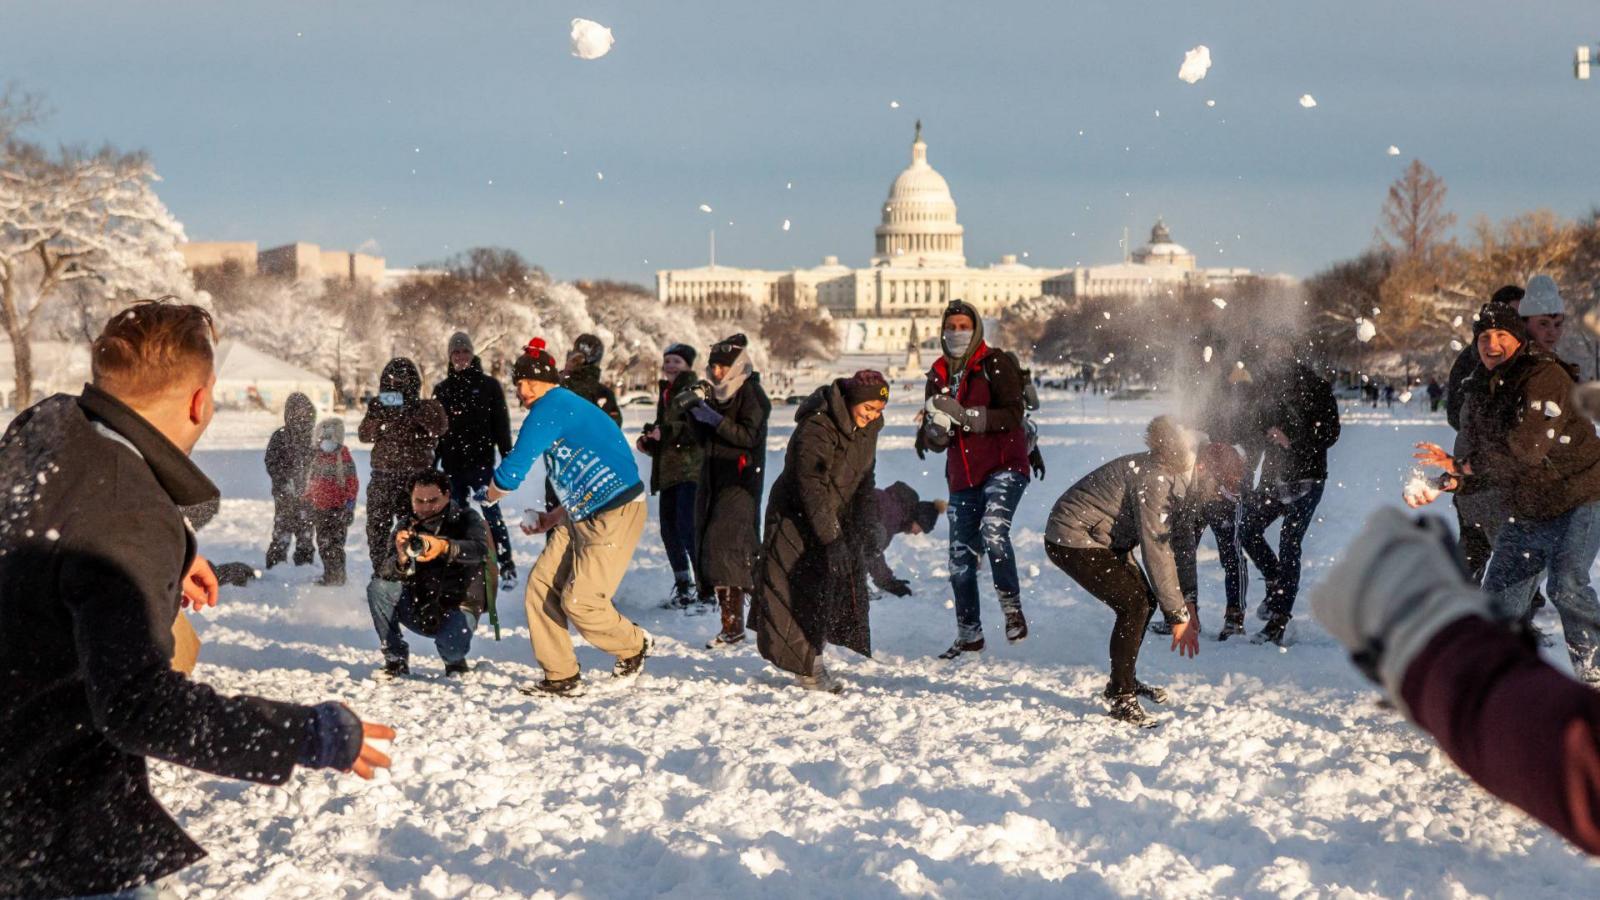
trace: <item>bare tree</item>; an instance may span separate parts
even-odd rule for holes
[[[1431,257],[1436,247],[1445,243],[1446,234],[1457,218],[1443,209],[1447,190],[1444,180],[1417,159],[1413,159],[1405,171],[1390,187],[1382,208],[1380,237],[1386,247],[1402,258],[1426,259]]]
[[[837,357],[840,343],[838,331],[830,317],[814,306],[770,309],[761,321],[760,335],[771,355],[775,358],[793,365],[808,359],[828,360]]]
[[[1497,224],[1481,216],[1473,224],[1475,243],[1467,251],[1465,286],[1486,299],[1497,288],[1506,284],[1524,285],[1534,275],[1542,273],[1560,277],[1579,246],[1580,231],[1573,223],[1546,208],[1511,217]]]

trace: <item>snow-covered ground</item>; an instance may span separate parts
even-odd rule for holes
[[[642,678],[621,690],[606,684],[610,660],[586,646],[578,654],[595,683],[585,698],[538,702],[513,689],[536,678],[519,595],[501,598],[504,641],[480,626],[469,680],[447,682],[429,641],[412,637],[414,677],[393,683],[372,676],[381,660],[360,587],[369,573],[360,514],[350,535],[351,587],[315,588],[315,568],[280,567],[249,588],[230,589],[200,627],[205,643],[197,676],[223,689],[310,702],[332,697],[398,729],[392,773],[372,782],[321,772],[300,773],[285,789],[245,785],[162,764],[153,768],[158,795],[212,856],[178,878],[177,890],[189,897],[811,897],[1582,896],[1594,888],[1597,867],[1540,827],[1476,789],[1419,735],[1384,708],[1331,639],[1303,613],[1288,649],[1204,640],[1198,660],[1180,660],[1154,638],[1141,659],[1141,677],[1176,690],[1158,731],[1135,731],[1102,715],[1110,612],[1046,562],[1041,543],[1046,511],[1065,487],[1102,460],[1138,447],[1144,423],[1162,406],[1056,394],[1038,417],[1050,474],[1027,491],[1014,528],[1032,636],[1015,647],[1000,639],[991,586],[984,589],[991,648],[979,658],[936,660],[953,636],[943,523],[934,535],[898,539],[890,558],[917,593],[873,606],[874,661],[831,650],[830,663],[849,683],[843,696],[804,694],[759,659],[750,643],[728,654],[701,649],[716,622],[656,608],[671,581],[653,515],[617,604],[659,639]],[[1413,441],[1448,439],[1442,420],[1413,407],[1392,412],[1349,408],[1321,516],[1308,537],[1306,583],[1315,583],[1371,507],[1398,501]],[[211,559],[261,562],[272,511],[259,451],[275,422],[267,415],[220,416],[196,457],[225,490],[222,514],[200,536]],[[917,460],[911,449],[913,404],[896,403],[881,442],[879,484],[902,478],[929,496],[942,492],[942,459]],[[1209,544],[1202,554],[1202,616],[1210,632],[1221,619],[1221,573]],[[768,460],[775,477],[795,408],[776,407]],[[516,534],[523,571],[538,545]],[[650,410],[628,409],[630,438]],[[506,503],[535,503],[531,489]]]

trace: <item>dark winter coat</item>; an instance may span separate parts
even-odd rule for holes
[[[287,398],[284,411],[284,427],[275,430],[269,439],[265,455],[265,462],[274,497],[300,497],[306,490],[307,473],[315,448],[313,434],[316,418],[316,410],[311,400],[304,393],[294,392]]]
[[[760,585],[750,613],[750,626],[757,632],[759,653],[778,667],[798,674],[810,674],[815,656],[827,642],[871,656],[869,601],[860,565],[851,565],[844,571],[829,571],[824,547],[840,540],[861,548],[875,522],[874,467],[881,417],[865,428],[857,428],[843,395],[840,379],[814,392],[796,411],[797,426],[786,450],[784,467],[774,484],[766,515]]]
[[[703,401],[725,417],[715,429],[696,420],[691,420],[704,455],[696,498],[696,530],[700,557],[697,571],[704,589],[720,586],[750,591],[755,585],[754,565],[761,546],[761,501],[765,480],[766,443],[771,404],[754,372],[725,404],[712,397]]]
[[[1327,453],[1340,437],[1340,423],[1338,406],[1331,384],[1303,364],[1291,363],[1288,367],[1270,375],[1258,393],[1255,408],[1257,412],[1255,427],[1262,434],[1274,427],[1281,429],[1291,445],[1286,449],[1269,440],[1266,444],[1262,475],[1262,484],[1286,483],[1305,480],[1325,480],[1328,475]]]
[[[459,608],[480,616],[489,606],[489,592],[498,581],[488,549],[490,537],[485,521],[477,511],[452,501],[439,516],[420,522],[409,517],[390,535],[390,548],[400,531],[408,530],[446,539],[450,545],[449,551],[437,559],[418,563],[410,576],[402,572],[398,554],[391,552],[380,568],[379,578],[402,583],[403,596],[409,598],[420,633],[431,633],[424,624],[439,621],[446,612]]]
[[[166,876],[205,856],[151,795],[145,758],[154,757],[217,775],[279,785],[289,778],[314,715],[310,708],[244,696],[226,697],[172,669],[173,624],[179,610],[180,580],[196,555],[196,542],[178,509],[216,499],[218,490],[183,453],[130,408],[88,385],[81,396],[54,395],[19,415],[0,442],[0,475],[21,493],[5,492],[0,518],[0,896],[59,896],[110,892]]]
[[[504,388],[498,380],[484,373],[479,359],[475,356],[467,367],[459,371],[453,370],[434,388],[434,397],[444,408],[449,428],[437,444],[436,456],[440,469],[450,473],[467,473],[495,467],[497,450],[502,457],[511,451],[512,442],[507,402]]]
[[[1025,405],[1025,382],[1014,355],[988,346],[983,340],[981,318],[974,307],[962,304],[976,325],[972,349],[952,367],[952,360],[943,355],[931,366],[925,387],[925,400],[939,394],[949,394],[964,407],[987,409],[987,429],[980,433],[965,429],[953,433],[947,450],[946,477],[951,493],[982,485],[995,471],[1010,471],[1029,478],[1029,441],[1024,427]],[[929,442],[926,427],[917,434],[916,445],[919,452],[938,448]]]
[[[1458,430],[1461,428],[1461,413],[1467,394],[1463,384],[1482,364],[1474,341],[1466,345],[1458,355],[1448,375],[1445,400],[1447,419],[1451,427]]]
[[[443,405],[437,400],[420,398],[421,378],[416,368],[409,360],[395,359],[385,366],[380,381],[380,392],[399,392],[404,402],[398,406],[385,406],[377,396],[371,400],[358,430],[360,440],[372,444],[371,467],[373,471],[395,474],[410,474],[434,467],[436,445],[449,429],[449,421]]]
[[[688,415],[686,397],[699,379],[692,370],[683,371],[670,383],[664,380],[658,382],[656,417],[652,424],[662,432],[659,440],[644,440],[644,445],[652,460],[650,491],[654,494],[679,484],[698,481],[701,472],[703,453],[694,431],[693,421]]]
[[[1201,490],[1195,487],[1194,452],[1178,435],[1152,435],[1152,450],[1119,457],[1092,471],[1063,493],[1050,512],[1045,533],[1045,541],[1064,547],[1086,549],[1101,548],[1124,556],[1138,548],[1156,600],[1167,617],[1182,616],[1186,602],[1197,597],[1194,519]]]
[[[1600,501],[1600,437],[1596,436],[1593,422],[1576,410],[1570,396],[1575,377],[1563,361],[1528,342],[1506,362],[1487,372],[1482,390],[1469,392],[1462,414],[1462,434],[1469,436],[1466,459],[1473,473],[1466,480],[1465,488],[1485,486],[1502,490],[1514,516],[1537,520],[1553,518],[1584,504]]]
[[[904,482],[896,481],[887,488],[874,490],[874,514],[870,517],[869,538],[863,549],[867,561],[868,571],[873,583],[880,586],[894,580],[894,574],[885,557],[885,553],[895,535],[909,532],[915,520],[915,514],[920,498],[916,491]]]
[[[602,382],[600,368],[595,364],[585,364],[562,378],[562,386],[587,399],[603,410],[620,427],[622,423],[622,414],[614,392]]]

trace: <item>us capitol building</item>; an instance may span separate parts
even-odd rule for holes
[[[893,180],[875,233],[875,245],[869,268],[853,269],[828,256],[819,267],[784,271],[737,268],[712,264],[698,268],[657,271],[657,296],[665,305],[690,307],[700,318],[731,319],[770,308],[821,307],[837,322],[843,352],[894,352],[904,350],[911,340],[926,341],[939,334],[939,313],[952,298],[971,302],[985,318],[997,317],[1010,303],[1041,295],[1092,297],[1119,295],[1137,299],[1162,295],[1187,283],[1216,284],[1252,274],[1247,269],[1197,269],[1195,255],[1173,241],[1163,221],[1152,228],[1150,243],[1133,251],[1119,264],[1070,268],[1039,268],[1019,263],[1014,254],[984,268],[969,268],[964,252],[964,229],[957,219],[957,207],[945,178],[929,164],[919,120],[911,150],[911,164]]]

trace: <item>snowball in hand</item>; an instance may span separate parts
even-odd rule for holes
[[[1317,102],[1311,94],[1303,94],[1299,100],[1299,104],[1303,107],[1309,109],[1317,106]]]
[[[1178,74],[1179,79],[1190,84],[1196,83],[1204,78],[1212,63],[1209,48],[1204,45],[1199,45],[1185,53],[1184,59]]]
[[[614,43],[614,38],[610,29],[596,22],[581,18],[574,18],[571,22],[571,55],[587,60],[597,59],[606,55],[611,49]]]
[[[1371,341],[1376,335],[1376,328],[1370,320],[1364,319],[1357,319],[1356,336],[1359,342],[1365,343]]]

